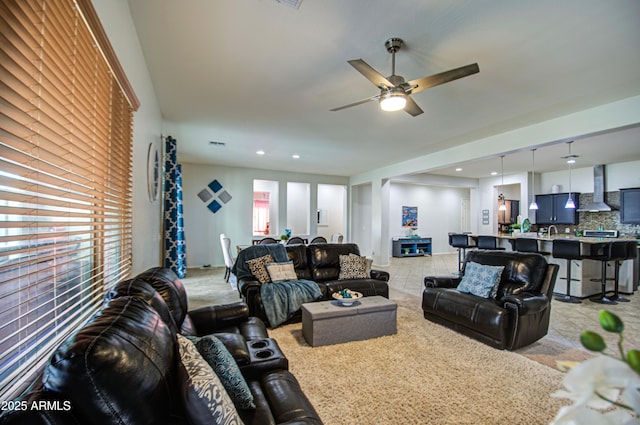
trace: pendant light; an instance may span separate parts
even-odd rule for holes
[[[532,201],[528,208],[531,210],[538,210],[538,205],[535,199],[535,148],[531,150],[532,154]]]
[[[501,188],[500,186],[501,192],[503,191],[504,181],[504,169],[503,167],[504,155],[501,155]],[[502,193],[500,193],[499,198],[502,202],[498,209],[500,211],[506,211],[507,209],[505,201],[505,199]]]
[[[572,155],[571,152],[571,144],[574,142],[572,141],[568,142],[567,143],[569,147],[569,154],[567,157],[567,162],[569,165],[569,196],[565,204],[565,208],[568,209],[574,209],[576,208],[573,198],[572,200],[571,186],[572,168],[572,164],[576,162],[575,161],[576,156]]]

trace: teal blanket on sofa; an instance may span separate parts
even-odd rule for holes
[[[277,327],[292,317],[301,307],[302,303],[315,301],[322,298],[322,292],[315,282],[302,279],[260,284],[260,292],[264,311],[271,327]],[[239,253],[231,272],[239,279],[249,278],[253,276],[246,261],[269,254],[273,257],[274,262],[285,262],[289,260],[285,246],[281,244],[271,244],[267,245],[254,245],[246,248]]]
[[[292,317],[301,307],[303,303],[315,301],[322,297],[322,293],[315,282],[302,279],[297,280],[290,280],[272,283],[265,283],[260,286],[261,297],[264,310],[269,322],[270,327],[274,328],[282,324]]]

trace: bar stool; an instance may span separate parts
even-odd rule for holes
[[[612,300],[618,302],[630,302],[630,300],[619,295],[619,287],[620,267],[622,263],[627,260],[631,260],[637,257],[637,241],[617,241],[612,243],[611,252],[612,260],[615,261],[614,288],[614,292]]]
[[[618,303],[606,296],[606,290],[607,276],[606,278],[607,263],[612,260],[611,252],[612,244],[610,241],[605,243],[599,243],[591,245],[591,253],[587,256],[584,257],[591,260],[601,261],[601,278],[599,279],[602,287],[600,296],[590,299],[591,301],[602,304],[616,305]],[[594,281],[598,281],[598,279],[591,279]]]
[[[480,235],[475,238],[476,240],[476,246],[478,249],[493,250],[505,250],[505,247],[497,247],[497,238],[493,236],[484,235]]]
[[[458,271],[461,271],[463,261],[466,256],[466,250],[471,248],[475,248],[475,245],[471,244],[469,240],[468,234],[463,234],[449,233],[449,245],[453,247],[457,248],[458,254]]]
[[[520,237],[522,238],[518,238],[512,239],[512,246],[515,251],[523,252],[538,253],[544,255],[550,255],[550,252],[543,251],[539,251],[538,240],[534,238]]]
[[[567,259],[567,270],[565,278],[567,282],[566,287],[566,295],[557,295],[554,299],[558,301],[569,303],[581,303],[580,299],[571,295],[571,282],[580,280],[571,278],[572,260],[579,260],[583,259],[581,252],[581,244],[579,240],[559,239],[555,239],[553,242],[552,252],[553,258]]]

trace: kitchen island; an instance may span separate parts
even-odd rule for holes
[[[498,246],[512,251],[511,241],[516,238],[532,238],[537,240],[540,251],[551,253],[554,239],[568,239],[581,241],[581,255],[590,255],[592,247],[597,244],[623,240],[636,240],[629,237],[612,238],[590,237],[577,237],[571,234],[542,235],[533,232],[529,233],[497,234]],[[585,298],[600,294],[602,289],[601,280],[601,262],[587,259],[571,261],[572,273],[571,295],[581,298]],[[625,261],[620,265],[619,291],[624,294],[632,294],[637,287],[639,258]],[[554,290],[555,293],[565,295],[567,291],[566,276],[567,260],[547,255],[547,261],[559,265],[559,271]],[[614,278],[614,261],[607,263],[607,278]],[[607,280],[607,291],[613,291],[614,285],[613,280]],[[471,239],[476,235],[470,235]]]

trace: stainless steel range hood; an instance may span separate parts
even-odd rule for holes
[[[612,211],[612,208],[604,202],[605,189],[604,172],[604,165],[596,165],[593,167],[594,179],[594,185],[593,202],[581,207],[576,211],[583,212],[603,212]]]

